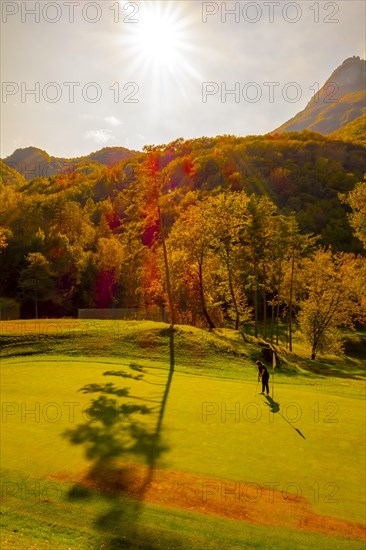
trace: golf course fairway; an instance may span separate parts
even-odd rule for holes
[[[86,332],[77,322],[71,335],[64,321],[52,321],[54,329],[41,332],[35,326],[20,330],[16,322],[3,323],[4,347],[1,360],[2,512],[2,548],[45,548],[218,549],[364,549],[365,489],[365,410],[362,362],[356,358],[354,371],[340,372],[339,363],[329,366],[334,375],[287,370],[280,364],[270,379],[270,397],[261,395],[256,385],[255,357],[259,349],[227,335],[210,335],[203,339],[199,330],[179,326],[172,335],[166,325],[150,322],[130,323],[117,337],[111,322],[98,321]]]

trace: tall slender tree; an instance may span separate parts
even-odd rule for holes
[[[26,297],[34,300],[35,310],[35,318],[38,319],[39,313],[39,302],[49,300],[52,296],[54,289],[54,277],[52,273],[50,264],[46,258],[40,253],[30,253],[27,257],[28,266],[21,271],[19,279],[19,288],[22,295]]]
[[[169,236],[169,250],[181,251],[180,260],[183,263],[185,275],[193,280],[193,287],[197,292],[197,298],[200,304],[200,308],[207,324],[210,329],[215,328],[215,324],[210,314],[207,302],[206,294],[211,291],[211,288],[207,288],[212,280],[207,273],[211,264],[213,253],[212,246],[211,225],[208,219],[208,210],[203,202],[199,202],[195,205],[191,205],[185,212],[184,211],[174,225]],[[177,272],[175,278],[179,277]]]
[[[147,157],[143,166],[143,172],[145,176],[145,184],[149,186],[145,195],[150,198],[149,204],[152,208],[152,212],[147,212],[147,219],[156,220],[158,225],[158,235],[161,241],[163,252],[165,272],[165,280],[170,313],[171,328],[175,326],[175,314],[174,299],[171,286],[171,278],[168,255],[166,243],[165,230],[162,210],[160,205],[163,180],[161,170],[161,156],[159,152],[160,147],[146,147]]]

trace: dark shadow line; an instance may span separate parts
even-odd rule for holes
[[[293,426],[290,421],[288,421],[280,412],[279,414],[293,429],[304,439],[306,439],[304,435],[301,432],[301,431]]]
[[[170,359],[169,368],[169,372],[163,397],[161,402],[161,406],[156,426],[155,432],[153,438],[153,452],[151,453],[148,473],[145,481],[146,487],[149,485],[153,478],[154,469],[156,464],[156,450],[158,447],[162,426],[169,394],[174,372],[175,368],[174,338],[174,328],[172,325],[170,328],[169,343],[169,355]]]
[[[292,423],[286,418],[284,417],[280,411],[280,404],[276,402],[268,395],[265,397],[268,402],[264,403],[271,408],[271,412],[274,414],[279,413],[279,416],[285,420],[303,439],[307,439],[306,438],[299,429],[294,427]]]

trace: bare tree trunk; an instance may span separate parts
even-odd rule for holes
[[[276,319],[276,345],[280,344],[279,343],[279,300],[277,304]]]
[[[292,312],[293,290],[293,282],[294,274],[295,252],[295,247],[293,244],[292,258],[291,267],[290,288],[289,304],[288,319],[289,342],[289,351],[293,352],[292,351]]]
[[[270,339],[272,345],[273,343],[274,323],[275,317],[275,307],[274,303],[275,297],[274,289],[273,289],[272,294],[271,312],[271,316],[270,335]]]
[[[276,318],[276,345],[280,344],[279,343],[279,322],[280,302],[280,292],[281,288],[282,272],[281,265],[280,263],[279,274],[278,282],[277,297]]]
[[[312,349],[311,356],[311,360],[315,360],[316,356],[316,344],[313,344]]]
[[[254,293],[254,297],[255,327],[255,337],[258,338],[258,280],[257,265],[256,256],[254,259],[254,274],[255,280]]]
[[[282,264],[281,260],[278,267],[277,294],[276,315],[276,344],[278,347],[278,334],[280,315],[280,299],[281,291],[282,271]]]
[[[174,327],[175,323],[175,319],[174,302],[172,293],[171,289],[170,278],[170,274],[168,260],[166,245],[163,225],[160,210],[160,205],[159,208],[159,216],[160,232],[161,230],[163,248],[166,277],[167,290],[169,303],[171,322],[171,326]]]
[[[258,292],[257,285],[254,292],[254,300],[255,318],[255,337],[258,338]]]
[[[209,327],[211,329],[215,328],[215,326],[211,319],[206,307],[204,295],[203,282],[202,266],[202,262],[200,260],[199,265],[199,286],[201,302],[202,310]]]
[[[262,334],[264,339],[266,340],[267,336],[267,308],[266,287],[266,283],[265,285],[266,277],[266,273],[265,264],[263,264],[263,289],[262,293],[263,299],[263,323]]]
[[[229,253],[230,252],[226,251],[226,262],[228,274],[229,284],[230,291],[234,306],[236,316],[235,323],[235,330],[238,330],[239,328],[240,319],[240,315],[234,291],[232,280],[232,274],[229,262]]]
[[[170,313],[171,321],[171,327],[174,327],[175,323],[175,316],[173,295],[171,290],[170,277],[170,273],[168,259],[165,237],[163,222],[160,207],[159,200],[159,196],[157,186],[156,177],[155,180],[155,184],[157,205],[159,222],[160,234],[161,234],[163,250],[165,270],[168,297]]]

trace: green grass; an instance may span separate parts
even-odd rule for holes
[[[125,503],[123,509],[124,517],[115,526],[115,530],[102,529],[98,530],[92,527],[96,508],[102,514],[106,506],[99,505],[89,509],[83,504],[64,502],[53,503],[51,516],[48,504],[37,504],[37,514],[32,506],[27,503],[17,501],[10,503],[15,506],[4,511],[2,515],[2,548],[66,549],[71,548],[87,549],[94,548],[118,548],[160,550],[170,549],[187,550],[213,550],[224,548],[230,550],[271,550],[274,546],[283,550],[308,550],[313,549],[361,550],[365,547],[362,542],[299,532],[287,529],[268,528],[191,513],[180,510],[163,508],[157,506],[145,505],[138,516],[138,524],[129,517],[132,510],[133,518],[136,511],[132,503]]]
[[[363,523],[365,515],[364,469],[365,453],[364,390],[362,348],[363,333],[350,334],[347,358],[327,357],[315,364],[300,355],[283,354],[275,376],[275,400],[278,410],[272,414],[264,397],[255,395],[256,381],[255,359],[260,355],[256,342],[247,343],[234,331],[210,333],[189,327],[177,327],[174,337],[175,369],[169,384],[169,332],[166,325],[149,322],[116,323],[105,321],[86,323],[63,320],[36,325],[34,321],[25,323],[22,328],[15,323],[3,323],[1,371],[2,393],[2,472],[5,491],[2,516],[4,548],[131,548],[217,549],[262,548],[298,549],[364,548],[363,542],[219,518],[165,505],[125,499],[120,504],[99,493],[96,498],[69,498],[70,482],[56,480],[61,497],[40,498],[37,503],[31,493],[39,482],[41,489],[58,474],[74,477],[108,461],[133,462],[194,476],[197,491],[202,491],[204,480],[213,479],[217,490],[228,483],[275,483],[280,491],[293,482],[317,514]],[[110,407],[125,406],[127,413],[109,422]],[[84,411],[93,404],[98,407],[99,420],[91,420]],[[223,415],[225,408],[239,413]],[[295,351],[301,351],[301,342],[296,342]],[[39,420],[30,410],[39,410]],[[226,504],[230,514],[230,498]]]
[[[64,501],[54,502],[50,511],[50,504],[34,504],[16,499],[10,499],[2,514],[2,548],[64,549],[75,548],[87,550],[91,548],[125,549],[138,550],[144,549],[153,550],[215,550],[223,548],[230,550],[271,550],[275,547],[284,550],[309,550],[313,549],[340,550],[363,550],[364,542],[301,532],[288,529],[268,528],[247,523],[237,522],[175,509],[144,504],[136,522],[136,509],[133,503],[124,502],[123,506],[116,507],[114,517],[114,529],[97,529],[93,526],[96,513],[102,514],[108,513],[108,504],[100,503],[88,507],[83,503]],[[115,521],[119,515],[119,522]]]

